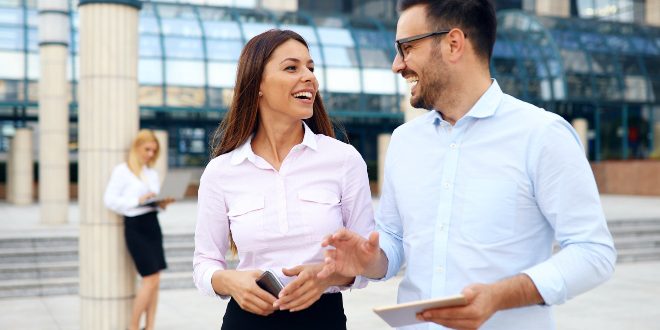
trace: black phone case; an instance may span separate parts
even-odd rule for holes
[[[279,294],[283,287],[279,280],[273,273],[269,271],[265,271],[256,281],[259,287],[268,292],[272,294],[273,296],[278,297]]]

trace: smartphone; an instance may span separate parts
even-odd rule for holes
[[[266,270],[256,281],[258,286],[264,290],[270,293],[277,298],[284,286],[278,277],[270,270]]]

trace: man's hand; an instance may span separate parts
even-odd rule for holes
[[[325,261],[323,269],[319,272],[318,277],[322,279],[326,278],[333,274],[338,274],[343,276],[352,277],[359,275],[364,275],[373,278],[382,278],[385,274],[387,270],[387,266],[386,257],[382,253],[379,244],[379,235],[376,231],[371,233],[368,240],[353,232],[344,228],[325,238],[322,244],[323,247],[332,246],[336,249],[330,249],[325,251]]]
[[[497,310],[497,300],[494,295],[494,291],[491,286],[482,284],[474,284],[465,288],[462,293],[468,302],[468,304],[464,306],[449,307],[429,309],[417,314],[417,318],[424,321],[436,323],[452,329],[468,330],[477,329],[483,325]]]
[[[543,303],[544,301],[530,277],[525,274],[519,274],[492,284],[473,284],[465,288],[462,292],[468,302],[467,306],[430,309],[422,312],[417,315],[418,319],[431,322],[437,323],[453,329],[477,329],[481,326],[498,311],[507,309],[533,305]]]
[[[273,295],[262,289],[257,285],[256,281],[263,272],[259,270],[246,271],[226,270],[214,272],[212,279],[212,284],[216,292],[222,294],[230,294],[243,310],[263,316],[269,315],[275,310],[273,304],[276,299]]]
[[[316,276],[323,269],[323,264],[310,264],[306,265],[301,265],[288,269],[282,269],[285,276],[297,276],[297,278],[286,286],[279,294],[279,299],[275,302],[274,307],[283,310],[289,310],[292,312],[299,311],[307,308],[317,301],[328,287],[331,286],[330,279],[321,279]]]

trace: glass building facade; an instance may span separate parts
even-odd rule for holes
[[[202,166],[208,159],[209,136],[231,104],[238,57],[245,41],[270,28],[293,29],[309,42],[323,98],[332,118],[344,126],[351,141],[371,166],[376,166],[377,134],[390,132],[404,120],[400,105],[408,88],[404,80],[390,71],[394,50],[395,19],[374,19],[368,15],[314,14],[301,10],[297,12],[277,12],[254,8],[213,6],[165,2],[145,2],[140,14],[139,33],[139,98],[142,126],[168,130],[170,166]],[[560,114],[568,120],[585,117],[589,122],[589,158],[593,160],[639,158],[647,157],[653,147],[653,125],[660,117],[660,29],[639,25],[596,20],[538,17],[522,11],[504,10],[499,12],[498,38],[490,68],[505,92]],[[36,0],[0,0],[0,93],[0,155],[8,149],[7,137],[13,135],[13,128],[27,125],[36,126],[39,67]],[[72,149],[76,147],[76,127],[78,64],[78,13],[73,2],[70,16],[69,73]],[[382,10],[393,11],[388,1],[382,1]]]

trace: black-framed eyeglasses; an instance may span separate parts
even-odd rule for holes
[[[450,32],[450,30],[445,30],[443,31],[438,31],[427,33],[417,35],[405,38],[399,39],[395,41],[395,47],[398,55],[404,60],[403,44],[415,41],[429,37],[439,35],[445,34]]]

